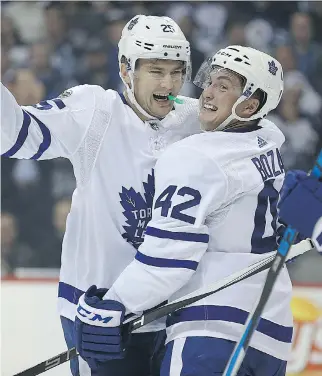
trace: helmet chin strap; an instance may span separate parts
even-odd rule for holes
[[[134,93],[134,80],[132,72],[128,72],[131,81],[131,85],[132,89],[130,87],[125,81],[120,72],[119,74],[126,88],[126,92],[128,97],[131,102],[136,108],[140,113],[142,115],[150,120],[157,120],[157,118],[149,114],[140,106],[136,100]]]
[[[258,114],[255,114],[248,118],[243,118],[237,115],[236,113],[236,109],[238,105],[246,99],[244,95],[241,95],[234,104],[232,108],[231,114],[216,128],[212,131],[211,132],[224,130],[223,129],[233,120],[238,120],[244,122],[248,122],[253,120],[258,119]],[[201,129],[204,131],[206,130]]]

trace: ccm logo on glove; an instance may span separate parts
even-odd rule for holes
[[[85,295],[82,295],[79,300],[76,316],[83,322],[94,326],[107,327],[114,327],[120,325],[122,313],[122,311],[111,311],[104,309],[93,308],[93,307],[87,305],[84,300]]]

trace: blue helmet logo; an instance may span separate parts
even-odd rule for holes
[[[276,65],[274,60],[273,60],[269,62],[268,63],[269,67],[268,70],[271,74],[275,76],[278,70],[278,67]]]

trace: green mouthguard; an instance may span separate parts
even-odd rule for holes
[[[178,104],[183,104],[184,102],[183,100],[178,98],[171,95],[168,95],[168,99],[173,101],[177,103]]]

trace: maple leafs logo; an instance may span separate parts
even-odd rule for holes
[[[154,171],[152,168],[152,173],[148,175],[146,182],[143,182],[144,193],[142,197],[140,192],[135,191],[132,187],[129,190],[122,186],[122,192],[119,193],[121,200],[120,202],[124,210],[123,214],[126,218],[126,224],[122,227],[126,232],[121,235],[125,239],[137,249],[142,243],[144,239],[144,234],[148,223],[152,216],[152,206],[155,189],[154,178]]]
[[[275,76],[277,71],[278,71],[278,68],[275,63],[273,59],[272,61],[268,62],[269,67],[268,70],[271,74]]]

